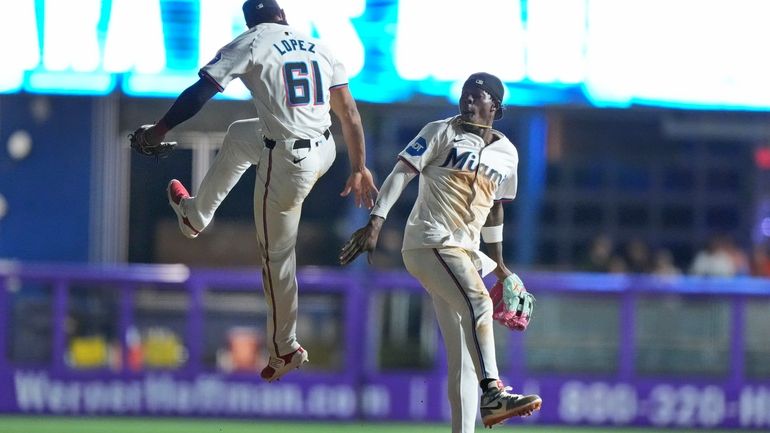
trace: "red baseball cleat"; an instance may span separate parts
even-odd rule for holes
[[[177,216],[180,229],[184,236],[191,239],[196,238],[200,232],[191,225],[189,220],[186,215],[184,210],[181,205],[183,199],[189,199],[190,197],[189,193],[182,183],[176,179],[172,179],[167,186],[167,194],[169,203]]]
[[[268,382],[272,382],[279,379],[291,370],[300,368],[300,366],[308,362],[308,353],[301,346],[296,350],[286,355],[275,357],[271,356],[268,365],[261,372],[261,377]]]

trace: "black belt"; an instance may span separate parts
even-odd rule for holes
[[[311,140],[307,139],[299,139],[294,141],[293,146],[293,150],[307,148],[311,148]],[[268,149],[272,149],[276,146],[276,141],[271,139],[267,137],[264,137],[264,141],[265,145]],[[330,136],[330,131],[327,129],[323,135],[327,140]]]

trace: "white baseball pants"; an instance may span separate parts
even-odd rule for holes
[[[474,433],[479,407],[479,382],[484,379],[498,379],[493,330],[493,305],[482,279],[475,267],[469,251],[460,248],[444,247],[445,248],[405,250],[402,254],[406,268],[423,286],[432,298],[436,315],[446,348],[448,369],[448,397],[450,403],[453,433]]]
[[[297,141],[277,141],[272,148],[267,145],[263,147],[260,163],[257,169],[257,177],[254,194],[254,208],[258,239],[263,254],[262,261],[263,283],[266,301],[269,307],[267,323],[267,347],[272,356],[286,355],[296,350],[300,346],[296,339],[297,306],[298,288],[296,278],[296,264],[295,247],[302,203],[316,182],[331,167],[336,155],[335,141],[331,135],[327,138],[322,135],[309,141],[309,147],[297,148]]]
[[[183,200],[182,205],[191,225],[199,231],[203,230],[211,221],[217,208],[249,167],[259,163],[264,145],[262,138],[262,125],[258,118],[253,118],[236,121],[230,125],[221,147],[200,185],[196,195],[189,200]]]
[[[262,125],[258,118],[238,120],[231,124],[220,149],[201,183],[196,196],[181,203],[192,226],[201,230],[209,224],[217,208],[250,165],[258,165],[254,196],[254,210],[258,241],[262,250],[263,280],[266,301],[269,308],[267,323],[268,351],[273,357],[293,352],[300,346],[296,341],[297,293],[295,247],[302,203],[316,182],[331,166],[336,156],[336,146],[332,135],[327,139],[322,135],[310,141],[310,148],[294,149],[294,141],[278,141],[272,149],[266,148],[262,134]]]

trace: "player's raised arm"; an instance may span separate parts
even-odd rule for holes
[[[348,155],[352,171],[340,196],[347,196],[351,191],[354,193],[356,206],[364,206],[371,210],[378,192],[370,172],[365,165],[365,144],[364,133],[360,116],[355,102],[347,86],[342,86],[332,89],[330,102],[332,110],[341,122],[342,130],[348,151]]]
[[[162,142],[167,132],[176,126],[197,114],[201,109],[219,90],[210,80],[201,77],[197,82],[193,84],[181,93],[163,117],[156,124],[151,126],[144,131],[144,139],[150,145],[156,145]]]
[[[383,184],[375,205],[371,212],[369,221],[366,225],[355,232],[341,250],[339,258],[340,264],[344,265],[352,261],[360,254],[365,251],[369,253],[368,259],[371,264],[371,255],[375,250],[381,228],[391,208],[395,203],[407,185],[418,174],[404,162],[399,160]]]
[[[187,120],[191,118],[200,111],[205,104],[215,95],[219,92],[218,87],[211,81],[202,77],[195,83],[182,92],[163,117],[158,123],[157,127],[166,129],[164,133]]]
[[[485,223],[481,230],[481,235],[486,247],[488,255],[497,263],[497,267],[493,271],[500,282],[513,273],[505,266],[504,262],[502,249],[503,233],[504,213],[501,201],[496,201],[491,208]]]

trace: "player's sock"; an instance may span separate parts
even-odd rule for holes
[[[484,379],[480,381],[480,385],[482,392],[488,391],[490,383],[491,384],[496,383],[498,379]]]

